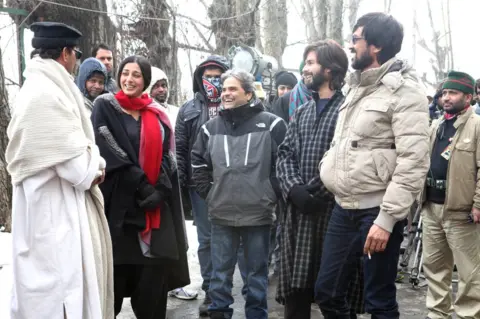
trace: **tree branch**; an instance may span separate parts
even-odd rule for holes
[[[188,16],[178,13],[175,14],[179,17],[181,17],[196,23],[207,29],[211,30],[212,28],[212,27],[205,24],[198,20]]]
[[[195,46],[191,45],[190,44],[178,43],[178,47],[184,49],[192,50],[202,52],[211,53],[209,54],[214,54],[215,52],[210,50],[210,49],[203,47],[199,46]]]
[[[212,51],[212,52],[215,51],[214,49],[204,35],[199,29],[196,24],[191,21],[191,25],[193,26],[195,30],[208,48],[208,49]]]
[[[22,86],[18,83],[14,81],[7,77],[4,77],[4,79],[9,82],[10,82],[11,85],[15,85],[19,87],[20,87]]]
[[[205,1],[206,0],[199,0],[202,5],[204,6],[207,11],[208,11],[208,6]]]

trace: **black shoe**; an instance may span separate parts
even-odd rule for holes
[[[208,294],[206,292],[204,301],[199,307],[199,315],[202,317],[208,317],[209,315],[208,308],[212,302]]]
[[[210,312],[210,319],[225,319],[225,317],[223,313],[219,312]]]

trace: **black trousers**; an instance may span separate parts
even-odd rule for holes
[[[284,319],[311,319],[311,313],[312,297],[314,293],[313,288],[311,291],[299,292],[293,294],[286,299],[284,309]],[[350,315],[350,319],[356,319],[357,317],[356,313],[353,310]]]
[[[165,319],[166,315],[168,291],[167,280],[162,266],[156,265],[114,265],[114,297],[115,317],[119,314],[122,307],[123,299],[127,297],[131,297],[131,303],[132,309],[137,319]]]
[[[312,291],[304,292],[298,292],[291,295],[287,297],[285,301],[284,312],[284,319],[311,319],[311,306],[312,304],[313,288]]]

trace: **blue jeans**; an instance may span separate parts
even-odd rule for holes
[[[274,273],[278,273],[279,269],[280,251],[280,240],[281,230],[282,226],[278,220],[272,225],[271,230],[270,238],[269,261],[269,267],[273,262],[273,267]]]
[[[198,193],[192,189],[190,189],[190,197],[192,206],[193,216],[197,230],[198,244],[199,242],[198,251],[198,255],[201,273],[203,279],[202,288],[205,292],[209,291],[210,282],[212,274],[211,245],[211,224],[208,217],[208,212],[207,205],[204,199],[202,199]],[[242,292],[245,297],[246,268],[245,261],[243,254],[243,246],[242,244],[238,252],[238,264],[241,274],[242,279],[244,283],[244,287]]]
[[[363,255],[364,269],[364,283],[365,309],[373,319],[384,319],[399,318],[399,312],[396,297],[396,289],[395,282],[400,251],[400,246],[403,240],[403,229],[406,221],[397,222],[392,231],[385,252],[371,254],[371,260],[363,254],[363,248],[369,231],[379,213],[379,207],[375,208],[359,210],[350,210],[342,209],[338,204],[334,207],[324,242],[320,269],[315,286],[315,299],[326,319],[350,319],[350,308],[346,300],[349,281],[355,268],[355,261]]]
[[[209,311],[223,313],[225,318],[231,318],[233,314],[233,309],[229,307],[234,301],[232,294],[233,275],[237,258],[237,252],[242,241],[244,248],[244,255],[246,263],[246,293],[244,296],[246,301],[245,308],[245,317],[248,319],[264,319],[268,318],[267,296],[268,276],[268,260],[270,229],[270,225],[259,226],[239,227],[224,226],[212,224],[212,260],[213,270],[209,292],[212,303],[209,308]]]

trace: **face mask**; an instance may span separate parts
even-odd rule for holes
[[[212,103],[220,103],[221,99],[222,85],[220,81],[220,77],[202,77],[203,84],[204,90],[205,90],[207,99]]]

